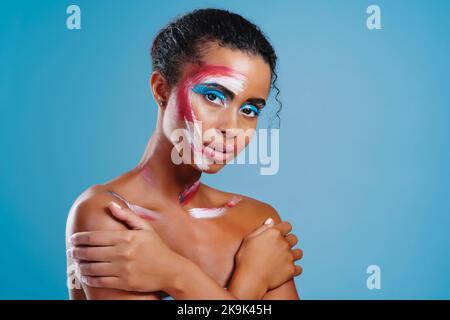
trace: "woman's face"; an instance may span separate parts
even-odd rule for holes
[[[257,126],[258,118],[264,106],[270,90],[271,72],[269,65],[259,56],[258,56],[212,44],[203,52],[200,64],[185,63],[179,82],[170,92],[167,106],[164,111],[163,126],[164,133],[174,145],[172,153],[172,160],[176,163],[182,162],[191,164],[199,170],[210,173],[217,172],[247,146]]]

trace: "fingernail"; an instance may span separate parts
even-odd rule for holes
[[[86,285],[88,281],[86,276],[81,276],[81,282],[85,283]]]
[[[115,202],[110,203],[116,208],[120,210],[123,208],[118,204]]]
[[[75,239],[73,238],[75,238],[73,234],[69,239],[69,241],[71,245],[75,245]]]
[[[67,257],[72,258],[73,258],[73,248],[70,248],[66,250],[66,253]]]
[[[272,218],[268,218],[264,223],[264,225],[268,225],[273,223],[273,219]]]

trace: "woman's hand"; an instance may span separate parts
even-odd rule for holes
[[[70,239],[72,246],[68,251],[68,255],[79,262],[79,268],[82,282],[89,286],[94,287],[112,288],[140,292],[165,291],[173,286],[173,281],[177,279],[178,273],[182,269],[186,259],[169,248],[152,228],[127,208],[122,208],[114,202],[108,206],[115,217],[124,222],[133,230],[121,231],[104,231],[82,232],[74,234]]]
[[[301,268],[293,265],[294,271],[289,266],[301,256],[301,251],[289,249],[298,241],[294,235],[286,235],[290,230],[289,223],[267,224],[257,229],[245,238],[239,251],[236,256],[236,268],[227,292],[191,261],[171,250],[148,224],[128,208],[123,208],[112,202],[109,208],[114,217],[123,222],[132,230],[116,231],[95,231],[75,233],[70,239],[72,247],[68,251],[68,255],[79,262],[79,269],[82,282],[91,287],[118,289],[127,291],[146,292],[165,291],[176,299],[260,299],[269,289],[274,288],[300,273]]]
[[[281,285],[295,276],[301,274],[302,268],[294,264],[295,261],[301,259],[303,253],[301,249],[291,249],[298,241],[294,234],[289,234],[292,228],[288,222],[284,222],[274,225],[273,221],[270,217],[264,225],[254,231],[244,238],[241,246],[235,257],[236,268],[230,286],[234,290],[240,290],[236,294],[242,298],[249,298],[258,299],[268,291]],[[234,284],[239,282],[239,289],[236,289]],[[245,281],[248,285],[241,285]]]

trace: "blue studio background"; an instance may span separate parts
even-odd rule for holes
[[[357,299],[450,298],[449,216],[450,158],[449,143],[450,5],[449,1],[245,1],[51,1],[18,1],[0,2],[0,202],[1,206],[0,237],[0,299],[67,299],[64,236],[66,216],[74,199],[90,185],[106,181],[133,167],[140,158],[155,122],[156,106],[147,87],[150,71],[149,47],[157,31],[177,15],[198,7],[218,7],[236,11],[259,25],[271,40],[279,56],[279,84],[284,105],[281,114],[280,172],[272,176],[260,176],[258,165],[229,166],[217,175],[204,177],[205,181],[215,187],[251,196],[272,204],[285,220],[291,221],[305,254],[302,264],[305,273],[295,281],[303,299]],[[366,27],[367,7],[372,4],[380,5],[382,30],[370,30]],[[68,30],[66,9],[71,3],[81,7],[81,30]],[[381,290],[368,290],[366,267],[373,264],[381,267]]]

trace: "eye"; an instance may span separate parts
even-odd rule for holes
[[[212,93],[207,93],[204,95],[206,99],[214,103],[220,104],[219,103],[223,102],[223,98],[222,100],[216,93],[210,92]]]
[[[224,105],[226,101],[226,96],[220,91],[209,87],[204,85],[198,85],[193,88],[193,92],[200,94],[208,101],[215,104],[220,105]]]
[[[248,117],[257,117],[259,116],[261,111],[260,108],[250,104],[246,104],[241,107],[239,111],[243,114]]]

